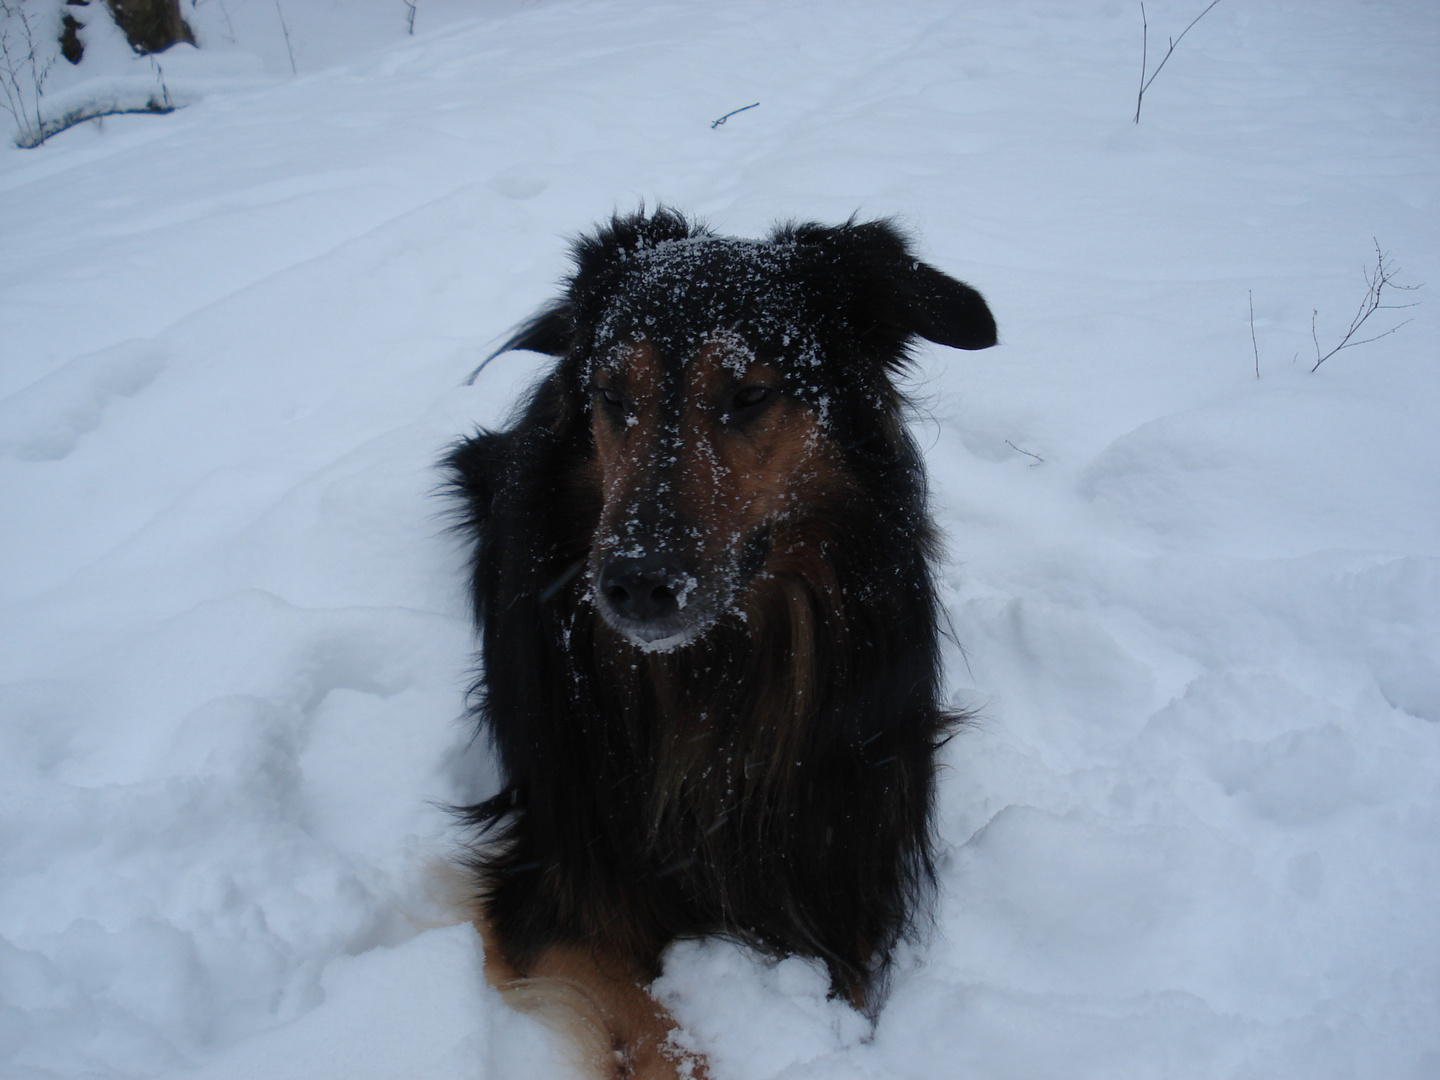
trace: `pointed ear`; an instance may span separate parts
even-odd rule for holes
[[[542,310],[519,327],[516,331],[493,355],[514,350],[532,351],[555,356],[561,356],[567,353],[571,346],[574,328],[573,315],[569,304],[561,300]]]
[[[935,343],[959,349],[978,350],[996,345],[998,340],[995,320],[981,294],[973,288],[922,262],[911,260],[910,265],[897,271],[897,291],[906,308],[913,332]]]
[[[503,353],[515,350],[533,351],[558,357],[568,353],[572,345],[574,333],[574,319],[571,305],[564,301],[557,301],[522,324],[510,338],[484,359],[465,381],[465,385],[472,385],[477,377],[490,362]]]
[[[776,244],[793,243],[819,253],[818,273],[832,292],[831,301],[844,307],[849,317],[862,326],[885,326],[903,342],[913,334],[953,348],[982,349],[997,344],[996,323],[983,297],[975,289],[916,259],[906,235],[890,220],[858,222],[853,219],[840,226],[825,226],[817,223],[779,226],[771,238]]]

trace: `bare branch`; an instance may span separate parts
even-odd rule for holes
[[[1260,377],[1260,373],[1258,351],[1258,344],[1255,331],[1253,303],[1253,290],[1249,290],[1249,296],[1250,318],[1250,328],[1252,339],[1252,347],[1254,351],[1255,365],[1255,375],[1258,380]]]
[[[1141,101],[1146,87],[1146,74],[1148,67],[1148,25],[1143,0],[1140,5],[1142,14],[1142,70],[1137,98],[1137,108],[1134,121],[1137,125],[1139,121]]]
[[[25,8],[26,0],[0,0],[0,93],[4,94],[1,103],[17,124],[16,144],[25,147],[39,145],[44,139],[40,105],[44,83],[54,61],[53,57],[42,62],[34,26]],[[17,23],[20,30],[13,37],[11,30]]]
[[[737,114],[754,108],[759,106],[760,102],[757,102],[732,111],[719,118],[711,123],[712,130],[726,123],[725,122],[731,117]]]
[[[281,7],[280,0],[275,0],[275,4],[279,18],[287,48],[287,52],[292,70],[292,75],[298,75],[292,45],[291,38],[285,18]]]
[[[1376,238],[1375,242],[1376,264],[1374,271],[1364,270],[1367,289],[1347,330],[1337,344],[1327,352],[1322,353],[1316,328],[1318,310],[1312,311],[1312,340],[1315,346],[1317,359],[1311,369],[1312,374],[1322,364],[1341,350],[1376,341],[1393,333],[1412,320],[1408,319],[1378,334],[1356,340],[1355,336],[1375,312],[1381,310],[1401,310],[1416,306],[1417,302],[1406,304],[1382,304],[1383,293],[1386,288],[1408,292],[1418,290],[1423,285],[1402,285],[1394,280],[1394,271]]]
[[[1146,79],[1146,73],[1148,66],[1148,24],[1145,20],[1144,4],[1141,4],[1142,16],[1142,68],[1141,83],[1137,98],[1137,105],[1134,122],[1139,123],[1144,94],[1166,64],[1180,42],[1193,26],[1221,0],[1213,0],[1210,4],[1192,21],[1178,37],[1170,39],[1167,51],[1155,70]]]
[[[16,145],[24,149],[35,148],[54,135],[90,120],[101,120],[109,116],[138,114],[165,115],[175,111],[176,105],[153,95],[145,104],[129,106],[117,104],[88,104],[44,120],[39,127],[23,138],[17,135]]]
[[[1031,464],[1031,468],[1043,463],[1045,459],[1037,454],[1023,449],[1019,447],[1007,438],[1004,442],[1013,449],[1022,454],[1035,459]]]

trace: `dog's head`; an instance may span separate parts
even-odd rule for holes
[[[593,477],[601,508],[588,551],[589,597],[607,625],[646,651],[677,648],[698,637],[728,611],[744,616],[743,593],[795,528],[819,507],[850,497],[858,459],[893,459],[909,445],[899,421],[900,398],[891,382],[914,336],[968,350],[996,344],[995,322],[978,292],[914,258],[902,236],[888,222],[782,226],[763,241],[720,237],[664,209],[623,218],[575,243],[576,270],[561,300],[532,319],[504,347],[536,350],[562,357],[556,375],[593,440]]]

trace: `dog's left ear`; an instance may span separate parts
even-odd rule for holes
[[[852,323],[859,327],[885,326],[902,340],[914,334],[945,346],[970,350],[983,349],[997,344],[997,328],[993,316],[980,292],[916,258],[906,237],[890,220],[858,222],[853,219],[840,226],[826,226],[815,223],[779,226],[772,238],[776,243],[792,243],[817,255],[816,265],[831,301],[845,307]]]
[[[978,350],[996,345],[998,340],[995,320],[984,299],[977,290],[916,259],[906,257],[908,265],[896,268],[896,292],[906,311],[912,332],[935,343],[959,349]]]

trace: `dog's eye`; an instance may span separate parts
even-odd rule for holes
[[[618,391],[612,388],[597,385],[592,388],[597,398],[612,410],[623,411],[625,407],[624,396]]]
[[[741,412],[754,409],[769,401],[774,392],[771,387],[759,385],[744,387],[735,393],[733,400],[734,407],[737,412]]]

